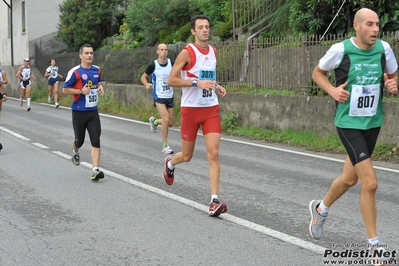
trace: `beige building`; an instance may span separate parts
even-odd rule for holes
[[[35,54],[35,46],[39,47],[48,54],[53,54],[65,49],[65,45],[57,41],[55,38],[57,34],[57,27],[59,23],[59,5],[65,0],[2,0],[0,4],[0,66],[12,66],[22,64],[24,58],[28,57],[34,60]]]

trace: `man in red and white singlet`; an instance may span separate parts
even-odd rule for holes
[[[193,155],[198,130],[201,126],[205,141],[209,166],[211,194],[211,203],[209,209],[209,215],[215,217],[227,211],[226,204],[219,201],[218,194],[219,190],[220,170],[219,148],[221,135],[221,126],[219,112],[219,105],[217,93],[222,97],[226,95],[226,90],[216,82],[216,49],[209,45],[209,17],[202,15],[197,15],[192,18],[190,22],[191,32],[195,38],[195,42],[187,45],[180,53],[176,59],[168,79],[168,85],[175,88],[182,87],[181,110],[181,129],[182,151],[177,153],[172,157],[166,157],[165,162],[164,177],[165,181],[168,185],[172,185],[174,180],[174,169],[177,164],[190,161]]]

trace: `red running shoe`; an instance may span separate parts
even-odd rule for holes
[[[227,207],[225,203],[220,203],[218,199],[213,199],[213,200],[210,205],[209,210],[209,216],[213,217],[217,217],[221,214],[227,212]]]
[[[170,156],[169,156],[165,158],[165,162],[164,173],[163,172],[164,179],[167,185],[172,185],[174,181],[174,169],[172,170],[168,168],[168,162],[171,161],[172,157]]]

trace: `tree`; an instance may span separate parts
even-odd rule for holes
[[[223,40],[232,38],[233,32],[233,28],[232,9],[231,0],[197,0],[198,7],[201,13],[206,15],[210,18],[211,26],[214,30],[217,37],[221,38]]]
[[[167,0],[150,0],[144,1],[132,1],[130,6],[126,12],[126,16],[125,20],[127,24],[129,30],[135,35],[138,40],[144,40],[146,44],[151,45],[155,44],[156,36],[157,32],[165,27],[167,22],[164,18],[165,13],[161,11],[166,8]]]
[[[77,51],[82,44],[89,43],[96,49],[102,45],[102,41],[107,37],[112,36],[115,32],[115,28],[119,28],[119,25],[114,25],[119,22],[122,15],[117,9],[125,2],[122,0],[66,0],[59,6],[60,10],[60,22],[58,26],[58,33],[57,37],[67,45],[69,51]]]
[[[356,11],[363,7],[367,7],[374,10],[379,14],[381,31],[393,31],[399,29],[399,1],[382,0],[235,0],[129,0],[129,5],[125,13],[124,27],[119,36],[114,37],[119,48],[128,48],[146,45],[153,46],[161,42],[168,43],[187,42],[191,36],[189,22],[192,16],[198,14],[204,14],[210,17],[213,37],[217,37],[223,40],[230,39],[233,34],[233,13],[235,16],[235,28],[252,34],[267,27],[261,37],[279,37],[295,35],[320,35],[326,32],[330,34],[345,34],[352,31],[353,17]],[[64,3],[65,9],[69,8],[70,12],[63,14],[65,27],[60,29],[67,43],[82,43],[82,38],[91,40],[96,37],[104,38],[111,35],[100,31],[108,28],[103,25],[99,28],[89,27],[80,17],[89,16],[90,12],[82,11],[77,3],[84,2],[83,0],[68,0]],[[94,17],[116,17],[108,14],[115,14],[115,6],[109,5],[105,8],[98,8],[105,12]],[[110,2],[114,3],[118,0],[103,0],[98,3]],[[78,28],[83,34],[76,34]],[[343,8],[339,10],[343,2]]]
[[[126,17],[125,21],[130,32],[134,33],[136,41],[140,41],[144,45],[152,46],[159,42],[174,43],[181,41],[185,42],[191,36],[189,22],[192,16],[200,14],[205,14],[210,18],[212,27],[217,35],[223,39],[231,38],[232,32],[231,0],[138,0],[131,0],[130,6],[126,13]]]
[[[179,34],[179,29],[188,23],[192,15],[196,14],[199,10],[196,1],[178,0],[131,0],[131,4],[126,13],[126,17],[125,21],[128,27],[129,31],[133,33],[135,40],[140,42],[145,45],[152,46],[160,42],[165,42],[167,43],[181,41],[188,34]]]
[[[336,11],[330,0],[319,1],[315,0],[293,0],[290,8],[289,25],[291,26],[292,32],[300,35],[305,34],[321,34],[325,31],[329,24],[333,19]],[[346,19],[342,11],[339,16],[335,19],[334,23],[331,28],[335,33],[344,33],[345,29],[345,23]]]
[[[349,1],[339,0],[292,0],[292,5],[290,11],[290,17],[289,21],[294,33],[305,34],[323,34],[331,22],[334,21],[328,31],[329,34],[343,34],[351,32],[353,22],[353,18],[356,12],[361,8],[369,8],[375,11],[380,16],[380,31],[385,32],[399,29],[398,17],[399,13],[399,2],[388,0],[355,0]],[[342,10],[338,12],[343,2],[344,4]],[[333,20],[336,13],[337,17]]]

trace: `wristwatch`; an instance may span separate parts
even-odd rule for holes
[[[80,90],[80,94],[83,94],[83,92],[81,88]]]
[[[192,87],[197,87],[197,82],[198,80],[197,79],[193,79],[192,82]]]

